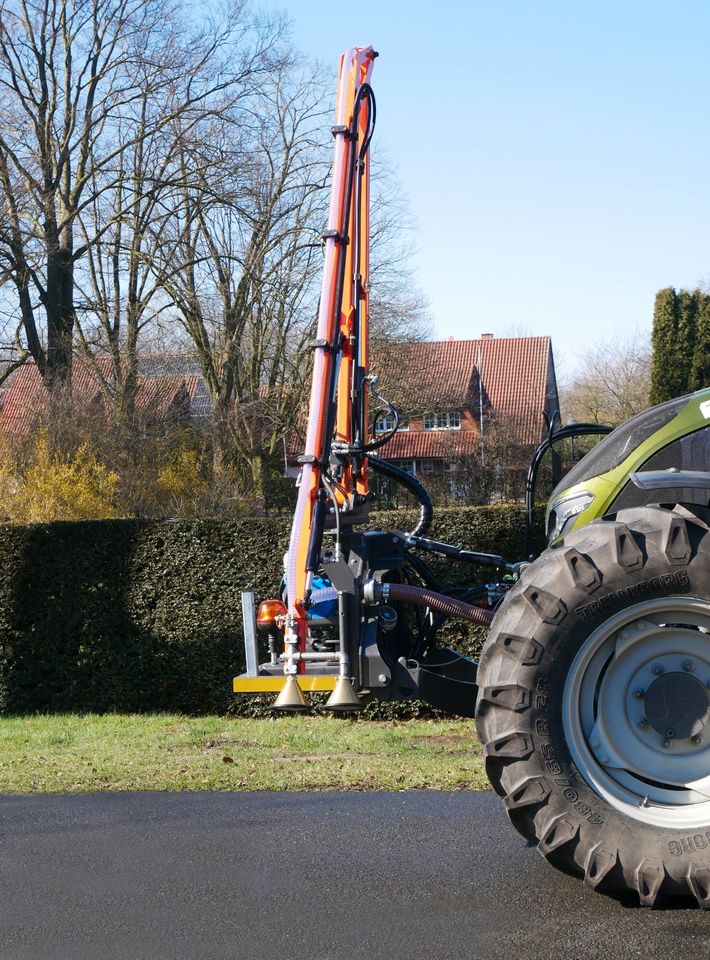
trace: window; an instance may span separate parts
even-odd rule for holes
[[[394,417],[387,415],[383,415],[376,420],[375,427],[375,431],[377,434],[390,432],[394,427]]]
[[[421,469],[422,473],[430,474],[434,472],[434,461],[430,459],[426,459],[421,461]]]
[[[378,418],[375,424],[375,433],[377,434],[388,433],[394,429],[394,417],[388,414],[384,414]],[[408,423],[402,414],[400,415],[399,431],[408,431],[409,429]]]
[[[424,431],[452,429],[460,429],[460,412],[456,411],[448,411],[445,412],[425,414],[423,420]]]

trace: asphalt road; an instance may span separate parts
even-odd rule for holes
[[[0,960],[138,960],[302,960],[354,960],[379,958],[417,960],[578,959],[706,960],[710,955],[710,914],[693,909],[651,911],[625,906],[587,891],[581,883],[557,873],[509,827],[496,798],[490,793],[420,793],[389,794],[151,793],[60,796],[0,797]]]

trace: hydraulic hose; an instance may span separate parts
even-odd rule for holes
[[[428,589],[400,583],[384,583],[380,588],[382,598],[387,592],[387,599],[401,601],[432,608],[453,617],[464,619],[476,624],[488,626],[491,622],[494,615],[493,611],[482,608]],[[333,586],[313,591],[310,598],[312,605],[334,600],[337,596],[337,591]]]
[[[392,600],[398,600],[434,609],[453,617],[466,620],[476,624],[486,626],[490,625],[494,615],[493,611],[485,609],[427,589],[400,583],[389,583],[381,585],[383,590],[387,590],[388,598]]]
[[[371,455],[367,458],[369,465],[377,472],[408,488],[414,495],[420,503],[420,517],[417,524],[407,536],[425,536],[429,529],[433,518],[433,505],[430,495],[426,488],[417,478],[386,460]]]

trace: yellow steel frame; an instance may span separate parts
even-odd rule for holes
[[[235,693],[267,693],[280,692],[283,688],[287,678],[283,676],[277,677],[268,676],[254,677],[244,677],[240,676],[233,679],[233,689]],[[326,676],[300,675],[296,677],[299,686],[303,692],[326,692],[335,690],[337,680],[337,676]]]

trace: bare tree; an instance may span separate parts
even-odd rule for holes
[[[142,144],[153,144],[177,129],[182,133],[245,94],[256,77],[272,68],[271,52],[276,55],[281,24],[251,19],[244,3],[236,2],[218,22],[203,17],[193,28],[181,3],[152,0],[4,0],[0,7],[0,106],[4,120],[0,134],[0,189],[6,219],[0,236],[0,254],[14,286],[24,341],[49,387],[70,382],[72,345],[77,316],[75,296],[77,266],[115,225],[146,216],[145,196],[153,198],[156,184],[140,158]],[[140,236],[140,226],[130,226],[134,236]],[[101,206],[99,221],[92,217]],[[126,268],[120,263],[118,278]]]
[[[375,158],[373,163],[372,194],[370,288],[370,335],[374,352],[388,344],[426,340],[432,336],[433,326],[427,298],[417,283],[414,262],[416,247],[414,240],[416,225],[412,217],[407,197],[403,193],[396,172],[386,156],[379,155],[375,144]]]
[[[563,418],[602,423],[618,424],[648,407],[651,365],[651,351],[648,335],[632,332],[609,340],[595,342],[579,359],[579,366],[570,381],[561,388]]]
[[[184,177],[180,200],[157,238],[161,247],[153,268],[197,354],[214,410],[215,469],[237,465],[255,501],[265,503],[268,465],[281,455],[285,435],[295,427],[307,372],[304,348],[311,332],[316,303],[315,283],[321,264],[320,224],[323,212],[325,177],[323,128],[325,111],[323,91],[319,76],[294,58],[274,69],[237,113],[225,115],[218,136],[199,137],[182,145],[183,164],[194,173]]]

